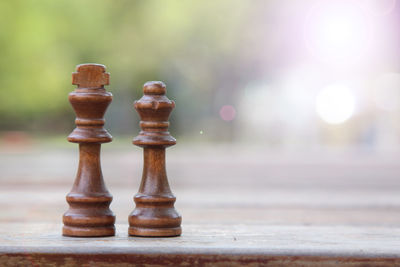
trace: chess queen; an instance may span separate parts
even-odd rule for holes
[[[165,148],[176,144],[176,140],[169,134],[168,129],[169,124],[168,119],[171,112],[175,105],[174,101],[169,100],[166,96],[166,87],[164,83],[160,82],[147,82],[143,88],[144,96],[133,104],[141,119],[140,124],[141,130],[138,136],[133,140],[133,144],[138,146],[143,147],[144,159],[143,173],[139,191],[134,198],[136,207],[129,217],[129,234],[135,236],[164,237],[181,235],[181,217],[175,209],[174,205],[176,198],[172,193],[168,181],[165,165]]]

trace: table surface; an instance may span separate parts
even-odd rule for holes
[[[122,148],[104,148],[102,152],[103,173],[108,189],[114,197],[111,207],[117,217],[117,236],[105,238],[70,238],[61,236],[61,221],[63,212],[68,208],[64,198],[72,186],[78,162],[78,151],[73,145],[65,147],[36,147],[16,149],[0,148],[0,265],[6,265],[87,264],[102,266],[138,264],[156,266],[161,264],[184,265],[256,265],[275,266],[294,265],[391,266],[400,265],[400,175],[399,153],[392,152],[352,151],[320,151],[286,152],[224,145],[171,148],[167,153],[167,170],[172,190],[177,197],[176,207],[183,217],[183,236],[174,238],[136,238],[127,236],[127,217],[134,207],[132,198],[137,191],[141,175],[142,156],[140,149],[134,147]]]

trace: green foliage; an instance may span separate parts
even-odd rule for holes
[[[232,64],[238,64],[238,50],[241,45],[242,26],[246,21],[251,2],[236,0],[202,1],[162,0],[18,0],[0,1],[0,129],[7,130],[16,128],[63,132],[73,124],[72,111],[67,100],[67,94],[74,89],[70,82],[71,73],[77,64],[91,62],[105,64],[111,74],[111,83],[109,89],[114,95],[114,101],[109,110],[107,125],[117,132],[125,133],[132,130],[136,116],[132,110],[131,102],[140,96],[142,84],[148,80],[162,80],[167,83],[168,95],[176,100],[178,104],[174,114],[175,126],[178,131],[183,131],[184,126],[189,127],[194,120],[200,120],[215,111],[213,100],[220,87],[224,85],[225,74],[232,71]]]

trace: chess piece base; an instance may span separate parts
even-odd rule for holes
[[[129,235],[133,236],[148,237],[169,237],[180,236],[182,232],[182,231],[181,227],[167,228],[143,228],[130,226],[128,230],[129,234]]]
[[[131,214],[128,219],[129,221],[129,230],[128,228],[129,235],[135,236],[152,237],[167,237],[178,236],[182,234],[181,224],[182,218],[176,211],[173,206],[173,201],[170,207],[163,207],[157,206],[153,208],[149,208],[137,207]],[[134,200],[138,202],[138,198]]]
[[[167,237],[178,236],[182,234],[181,224],[182,218],[173,206],[175,198],[158,198],[144,200],[136,196],[135,201],[138,205],[128,218],[129,222],[129,230],[128,228],[129,235],[147,237]],[[148,201],[157,201],[152,205],[156,205],[153,207],[143,207],[143,205],[151,205]],[[160,205],[161,200],[164,200],[164,207]]]
[[[63,235],[65,236],[78,237],[97,237],[114,236],[115,234],[115,228],[114,226],[102,227],[82,227],[64,226],[63,229]]]

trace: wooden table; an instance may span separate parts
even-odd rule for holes
[[[200,147],[189,147],[180,145],[168,151],[167,166],[171,186],[177,198],[176,207],[183,217],[183,236],[174,238],[136,238],[127,236],[127,217],[134,206],[132,199],[138,188],[141,172],[141,151],[133,147],[105,146],[102,157],[103,173],[108,187],[114,198],[111,207],[117,217],[117,236],[106,238],[70,238],[61,236],[61,216],[67,208],[65,197],[71,187],[77,166],[77,152],[73,145],[65,147],[50,147],[42,146],[19,150],[2,148],[0,154],[0,266],[75,266],[128,266],[136,264],[144,266],[157,266],[167,264],[178,266],[196,265],[215,266],[343,266],[400,266],[400,154],[356,151],[283,152],[230,146]]]

